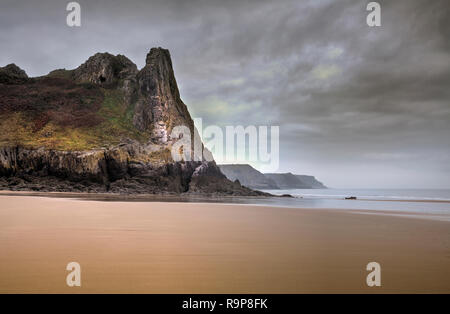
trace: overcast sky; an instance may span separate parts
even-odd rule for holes
[[[145,56],[151,47],[160,46],[170,50],[182,98],[194,117],[202,117],[204,124],[231,125],[280,125],[280,172],[311,174],[332,187],[450,188],[450,2],[446,0],[399,0],[381,1],[381,27],[367,27],[365,6],[371,1],[353,0],[267,1],[263,0],[95,1],[80,1],[82,26],[71,28],[66,25],[66,6],[69,1],[36,1],[0,0],[0,67],[14,62],[32,76],[43,75],[56,68],[75,68],[96,52],[107,52],[126,55],[141,68],[145,62]]]

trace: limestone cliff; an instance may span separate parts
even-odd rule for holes
[[[247,164],[231,164],[227,165],[219,165],[219,167],[226,177],[232,181],[237,180],[243,185],[253,189],[277,189],[279,188],[276,184],[272,179],[266,177],[265,175],[254,168]]]
[[[182,102],[173,70],[169,51],[161,48],[152,48],[146,58],[146,65],[140,70],[126,56],[98,53],[74,70],[58,69],[43,77],[29,78],[23,70],[12,64],[0,69],[0,188],[13,190],[117,192],[132,193],[185,193],[215,193],[237,195],[262,195],[227,179],[213,161],[208,162],[204,159],[176,162],[172,158],[171,147],[179,138],[171,138],[172,128],[182,125],[188,127],[192,135],[196,131],[186,105]]]
[[[273,180],[281,190],[282,189],[326,189],[326,186],[325,186],[313,176],[301,175],[297,175],[290,173],[266,173],[265,176]]]
[[[219,167],[226,177],[232,181],[237,180],[243,185],[250,188],[255,189],[269,190],[272,189],[324,189],[328,188],[325,186],[313,176],[303,175],[295,175],[291,173],[270,173],[264,174],[247,164],[231,164],[229,165],[219,165]]]

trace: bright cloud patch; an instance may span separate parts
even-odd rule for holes
[[[341,71],[339,67],[335,65],[317,65],[312,71],[313,76],[317,79],[321,79],[324,80],[336,75],[340,73]]]

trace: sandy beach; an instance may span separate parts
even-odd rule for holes
[[[383,215],[372,212],[364,214],[342,210],[312,209],[296,209],[245,205],[149,202],[109,202],[16,195],[0,195],[0,293],[291,293],[356,293],[399,292],[450,293],[450,222],[427,219]],[[69,288],[66,284],[66,265],[73,261],[79,262],[82,270],[82,286]],[[369,288],[366,284],[366,265],[373,261],[380,263],[382,287]]]

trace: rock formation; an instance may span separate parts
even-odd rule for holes
[[[146,65],[140,71],[126,56],[98,53],[74,70],[57,69],[42,77],[30,78],[17,65],[9,65],[0,69],[0,188],[15,190],[108,192],[139,193],[198,193],[240,195],[265,195],[251,190],[227,179],[213,161],[203,159],[174,161],[170,150],[179,138],[172,138],[171,133],[175,126],[186,126],[193,135],[196,131],[186,105],[181,100],[174,74],[169,51],[161,48],[152,48],[146,57]]]
[[[324,189],[327,188],[313,176],[303,175],[295,175],[291,173],[272,173],[264,174],[247,164],[232,164],[230,165],[218,165],[222,172],[229,179],[233,181],[238,180],[243,185],[252,189],[268,190],[271,189]]]
[[[229,179],[233,181],[238,179],[240,183],[245,186],[254,189],[279,189],[274,180],[268,178],[263,174],[249,165],[247,164],[232,164],[230,165],[218,165],[223,174]]]
[[[295,175],[291,173],[266,173],[265,176],[275,181],[275,182],[280,189],[308,189],[321,188],[325,189],[326,187],[322,183],[318,181],[312,176],[299,175]]]
[[[314,176],[306,175],[296,175],[296,176],[300,181],[308,186],[313,189],[327,189],[327,187],[321,182],[317,180]]]
[[[10,64],[2,68],[0,68],[0,84],[6,84],[21,83],[27,80],[28,78],[27,74],[24,71],[14,64]]]

